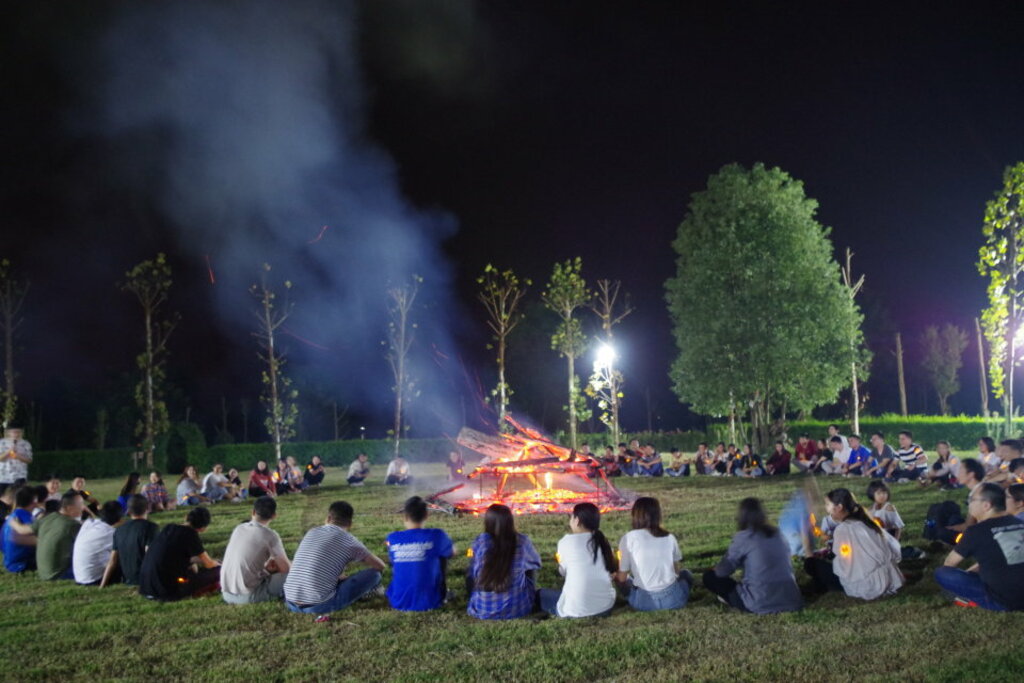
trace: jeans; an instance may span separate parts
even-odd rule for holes
[[[287,600],[285,602],[290,611],[303,613],[324,614],[340,610],[350,605],[377,587],[381,581],[381,571],[370,569],[364,569],[343,580],[338,583],[334,596],[321,603],[313,605],[299,605]]]
[[[690,464],[682,464],[679,469],[669,468],[665,470],[665,475],[672,477],[690,476]]]
[[[1007,611],[1004,607],[991,598],[978,573],[965,571],[957,568],[949,567],[940,567],[935,570],[935,580],[944,591],[955,597],[959,597],[975,602],[980,608],[996,611]]]
[[[635,586],[630,579],[622,588],[622,592],[633,609],[641,612],[683,608],[687,604],[690,594],[690,573],[685,571],[679,574],[676,582],[661,591],[649,591]]]
[[[225,498],[227,491],[225,488],[218,486],[213,486],[202,493],[212,502],[216,502]]]
[[[641,476],[661,477],[664,473],[663,463],[656,463],[648,468],[639,467],[638,469]]]
[[[705,587],[711,592],[721,597],[732,607],[744,611],[748,611],[742,601],[737,589],[738,583],[730,577],[719,577],[714,570],[706,570],[702,576],[702,581]]]
[[[624,475],[629,476],[633,476],[637,473],[638,467],[635,461],[627,462],[623,461],[620,465],[620,469]]]

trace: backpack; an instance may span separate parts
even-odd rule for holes
[[[924,526],[923,534],[924,539],[941,541],[950,544],[954,544],[957,533],[945,527],[961,524],[966,521],[961,512],[959,505],[952,501],[948,500],[933,504],[929,507]]]

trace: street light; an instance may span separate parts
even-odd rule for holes
[[[607,343],[601,342],[596,350],[594,366],[598,372],[606,372],[612,368],[617,357],[617,355],[613,347]]]

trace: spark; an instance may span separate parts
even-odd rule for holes
[[[206,266],[207,266],[209,280],[211,285],[216,283],[215,275],[212,267],[209,254],[206,254],[205,257]]]
[[[320,230],[317,236],[313,239],[306,242],[309,244],[313,244],[319,242],[323,237],[329,226],[324,224]]]
[[[305,338],[297,334],[287,327],[282,327],[282,332],[287,335],[293,338],[314,348],[325,351],[330,351],[331,349],[322,345]]]

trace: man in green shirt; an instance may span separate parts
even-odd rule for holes
[[[83,499],[77,492],[69,491],[62,496],[59,512],[46,515],[33,523],[32,529],[38,539],[36,551],[38,576],[41,580],[68,579],[73,578],[71,568],[73,544],[81,526],[79,521],[83,513],[84,505]]]

